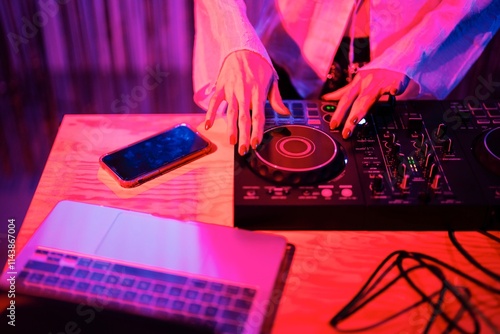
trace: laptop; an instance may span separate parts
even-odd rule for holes
[[[180,332],[227,333],[270,333],[295,248],[281,236],[204,223],[177,220],[132,211],[65,200],[56,205],[16,258],[13,266],[6,265],[0,284],[3,290],[15,289],[16,294],[41,297],[48,302],[59,301],[69,303],[61,309],[72,310],[70,319],[61,320],[60,328],[54,328],[54,332],[64,331],[70,320],[74,330],[79,329],[105,314],[118,314],[120,325],[133,317],[157,322],[163,332],[168,333],[180,328]]]

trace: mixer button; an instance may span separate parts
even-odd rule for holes
[[[246,195],[252,197],[256,196],[256,190],[252,189],[251,190],[247,190],[246,193]]]
[[[488,110],[488,115],[489,113],[490,117],[500,117],[500,109],[490,109],[492,110]]]
[[[475,117],[481,117],[479,118],[487,117],[487,115],[486,111],[485,111],[481,109],[475,109],[477,110],[473,110],[472,113]]]
[[[319,113],[317,109],[308,109],[308,115],[311,117],[319,117]]]
[[[341,190],[341,196],[344,197],[350,197],[354,194],[353,193],[352,189],[348,188],[345,188]]]
[[[481,110],[482,108],[483,107],[479,104],[480,105],[474,104],[473,105],[470,101],[469,103],[468,101],[467,106],[470,110],[476,111],[474,110]]]
[[[483,105],[484,109],[489,110],[495,110],[499,109],[499,105],[498,107],[497,103],[493,102],[483,102]]]
[[[322,110],[325,112],[330,112],[330,113],[335,111],[336,109],[336,105],[330,104],[325,104],[322,106]]]
[[[326,188],[321,190],[321,195],[326,198],[332,197],[333,193],[332,189]],[[343,189],[342,192],[342,194],[344,190],[348,190],[347,189]],[[352,190],[351,193],[352,195]]]

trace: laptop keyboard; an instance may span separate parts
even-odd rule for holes
[[[255,288],[168,273],[62,253],[38,249],[17,278],[29,291],[51,296],[59,294],[81,301],[83,296],[89,301],[89,297],[99,300],[99,305],[110,308],[179,321],[202,326],[219,333],[242,333],[256,292]]]

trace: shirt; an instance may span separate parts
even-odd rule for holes
[[[296,89],[305,98],[318,98],[334,56],[351,18],[355,18],[357,0],[248,0],[248,5],[242,0],[195,0],[195,39],[193,59],[193,73],[194,101],[203,108],[207,108],[209,100],[214,91],[217,77],[224,59],[231,53],[238,50],[247,50],[259,53],[271,64],[271,59],[286,69]],[[445,98],[460,81],[491,39],[500,26],[500,0],[364,0],[369,2],[370,63],[359,70],[386,69],[406,74],[411,80],[404,98]]]

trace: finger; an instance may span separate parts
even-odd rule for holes
[[[278,114],[285,115],[290,115],[291,113],[288,108],[284,105],[281,95],[279,91],[278,85],[276,80],[274,80],[270,90],[269,93],[268,98],[271,106]]]
[[[238,118],[238,105],[235,97],[232,95],[228,102],[227,113],[227,132],[229,139],[229,143],[234,146],[237,142],[238,130],[237,126]]]
[[[350,113],[345,123],[342,133],[342,137],[345,139],[349,138],[354,132],[354,130],[359,121],[365,117],[371,107],[380,97],[380,93],[374,92],[370,92],[362,91],[352,105]]]
[[[211,128],[213,124],[216,117],[217,111],[220,105],[224,99],[224,92],[221,90],[217,91],[216,91],[210,100],[206,115],[205,122],[205,130],[207,130]]]
[[[238,122],[239,146],[238,151],[241,156],[245,155],[248,151],[250,138],[251,122],[249,103],[246,101],[250,100],[246,96],[243,98],[238,100],[238,106],[239,110],[238,117]]]
[[[351,87],[341,96],[337,105],[337,109],[333,114],[329,124],[330,129],[334,129],[340,126],[352,105],[359,93],[359,85],[355,79],[349,86]]]
[[[321,95],[321,99],[329,101],[336,101],[340,100],[342,96],[346,94],[346,92],[348,92],[350,88],[350,85],[347,85],[335,91],[325,94],[322,97]]]
[[[256,149],[258,145],[262,142],[263,132],[265,121],[265,113],[264,111],[265,101],[263,92],[253,94],[252,99],[252,126],[250,143],[252,148]]]
[[[387,93],[394,96],[399,95],[401,95],[405,91],[407,86],[409,82],[409,78],[406,76],[401,80],[395,80],[391,82],[391,83],[385,91]]]

